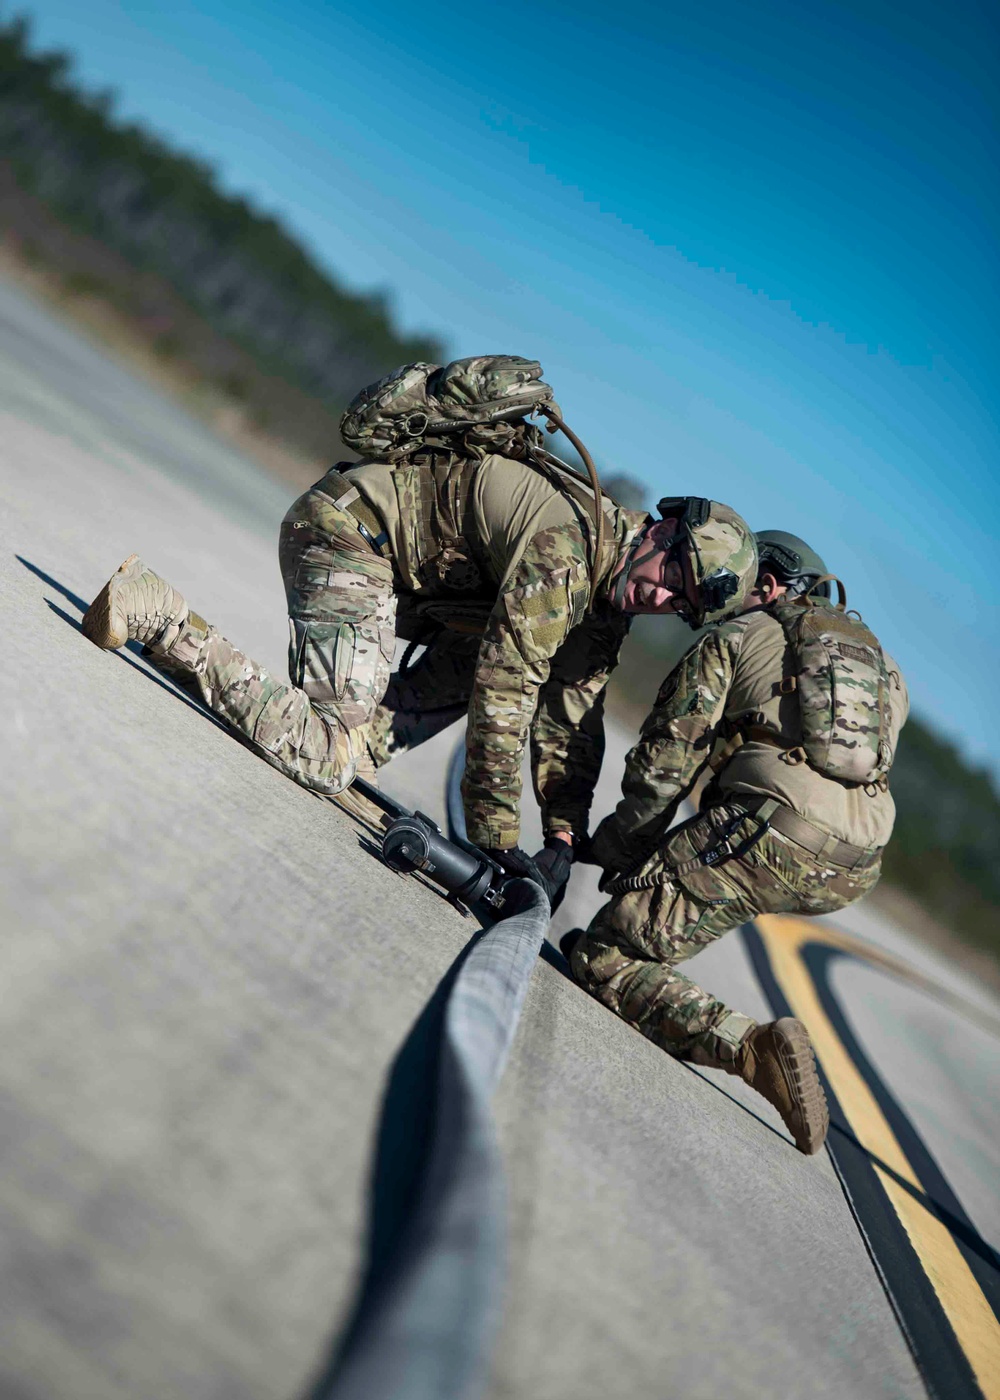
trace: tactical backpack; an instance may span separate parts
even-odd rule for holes
[[[444,367],[422,362],[405,365],[358,393],[339,422],[341,438],[351,451],[395,465],[421,459],[421,454],[441,452],[474,459],[497,453],[519,458],[546,474],[556,487],[581,506],[593,529],[590,607],[594,602],[605,538],[604,492],[591,456],[576,434],[564,423],[550,386],[543,381],[539,362],[512,355],[486,355],[457,360]],[[541,429],[525,420],[536,411],[547,419],[548,432],[562,431],[573,444],[587,468],[586,477],[544,449]],[[588,484],[592,495],[580,492],[579,481]]]
[[[890,701],[890,676],[880,643],[856,612],[846,611],[846,592],[840,580],[829,574],[817,580],[808,591],[792,598],[779,598],[767,610],[780,622],[794,659],[792,672],[779,682],[780,693],[798,695],[803,743],[786,751],[786,762],[806,762],[819,773],[849,785],[883,788],[894,757],[899,727],[894,721]],[[826,581],[836,582],[839,596],[836,606],[811,596],[814,590]]]
[[[359,392],[341,418],[340,434],[347,447],[361,455],[393,463],[432,447],[454,447],[457,434],[469,439],[462,445],[500,452],[517,434],[517,421],[544,405],[558,413],[551,387],[542,380],[540,363],[517,356],[493,355],[472,357],[441,366],[420,362],[403,366]]]

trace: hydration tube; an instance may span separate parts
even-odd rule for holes
[[[587,481],[595,494],[596,540],[590,575],[590,607],[594,602],[605,540],[605,525],[603,505],[604,494],[594,462],[588,450],[580,438],[568,426],[557,411],[548,405],[540,404],[537,411],[545,416],[553,427],[561,431],[569,440],[583,461],[587,470],[586,478],[567,464],[560,462],[560,467],[579,480]]]

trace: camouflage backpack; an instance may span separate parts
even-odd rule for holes
[[[421,362],[403,366],[357,394],[342,417],[339,431],[346,446],[360,455],[394,463],[418,451],[436,447],[454,450],[459,439],[461,447],[477,446],[501,452],[518,434],[518,421],[542,404],[557,410],[551,387],[542,380],[540,363],[517,356],[489,355],[457,360],[444,367]]]
[[[857,612],[846,612],[846,593],[842,582],[829,574],[817,580],[804,594],[777,599],[768,609],[781,624],[794,658],[794,671],[779,682],[780,693],[798,695],[802,734],[802,748],[789,750],[789,762],[806,761],[819,773],[849,785],[883,785],[893,760],[899,729],[893,720],[889,697],[890,679],[881,645]],[[837,583],[840,598],[836,606],[811,594],[827,580]]]
[[[538,362],[513,355],[483,355],[454,361],[444,367],[419,362],[404,366],[357,394],[341,419],[340,432],[344,444],[361,455],[395,465],[424,453],[443,452],[474,461],[495,453],[523,460],[543,472],[557,489],[580,505],[593,526],[590,607],[594,605],[605,540],[604,490],[589,451],[564,421]],[[577,450],[586,468],[586,477],[545,449],[542,430],[525,419],[537,410],[547,419],[547,432],[562,431]],[[580,481],[590,489],[581,494]]]

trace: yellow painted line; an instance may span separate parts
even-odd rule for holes
[[[821,1003],[800,951],[805,944],[818,942],[867,956],[866,946],[820,923],[781,915],[761,915],[755,922],[765,941],[774,973],[795,1015],[806,1024],[818,1056],[859,1143],[923,1195],[924,1190],[868,1086],[842,1044]],[[1000,1324],[948,1229],[929,1209],[875,1165],[879,1179],[909,1238],[987,1400],[1000,1400]]]

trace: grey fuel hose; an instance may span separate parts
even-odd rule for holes
[[[382,1286],[355,1325],[332,1378],[312,1395],[312,1400],[473,1400],[484,1387],[502,1313],[507,1251],[506,1188],[490,1101],[504,1070],[530,980],[550,918],[548,899],[533,882],[517,881],[513,913],[486,930],[467,952],[450,990],[444,1012],[435,1095],[435,1111],[427,1163],[409,1219],[403,1227]],[[449,774],[449,814],[452,819],[452,791],[460,780],[462,762],[453,760]]]

